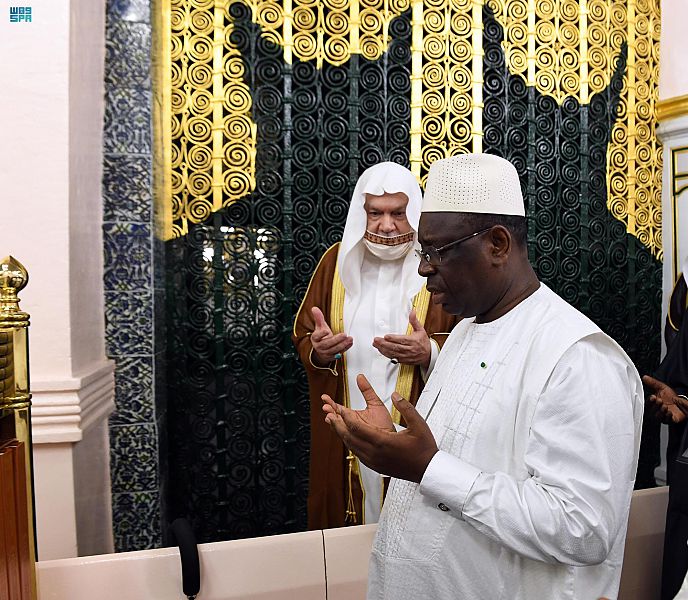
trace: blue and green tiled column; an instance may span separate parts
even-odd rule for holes
[[[156,293],[155,274],[160,254],[155,250],[151,181],[152,159],[151,96],[151,25],[150,0],[109,0],[107,7],[106,35],[103,197],[104,277],[107,355],[116,361],[116,410],[110,419],[111,471],[114,534],[116,551],[127,551],[161,546],[162,540],[162,485],[165,460],[161,461],[161,434],[164,430],[165,406],[161,399],[163,387],[155,384],[156,377],[160,380],[162,346],[156,337],[162,333],[154,326],[156,309],[162,310],[162,293]]]

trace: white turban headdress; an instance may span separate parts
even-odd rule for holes
[[[366,169],[358,180],[353,193],[338,255],[338,271],[346,292],[344,314],[353,315],[360,296],[361,267],[366,250],[362,241],[366,230],[367,216],[364,207],[366,194],[381,195],[388,193],[404,193],[408,198],[406,213],[407,219],[414,232],[414,248],[418,248],[417,235],[422,203],[422,194],[415,176],[406,168],[394,162],[383,162]],[[402,289],[398,291],[409,301],[422,289],[425,280],[417,272],[419,260],[412,250],[405,256],[402,268]]]

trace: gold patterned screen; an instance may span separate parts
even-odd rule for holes
[[[170,94],[163,108],[163,123],[169,123],[171,142],[164,150],[170,166],[164,164],[165,189],[165,238],[176,237],[188,233],[188,223],[200,223],[213,212],[246,195],[255,188],[255,126],[251,119],[252,95],[243,80],[244,66],[238,52],[231,41],[232,23],[224,10],[213,1],[198,0],[189,2],[172,2],[170,11],[165,13],[169,30],[169,59],[163,75],[163,94]]]
[[[509,71],[560,103],[569,96],[584,104],[607,86],[624,43],[627,47],[624,89],[608,152],[608,208],[656,257],[661,259],[661,150],[655,134],[655,106],[658,90],[659,0],[486,0],[505,32],[503,47]],[[406,11],[411,11],[412,47],[410,134],[410,164],[422,183],[432,161],[458,153],[483,151],[482,0],[327,0],[323,3],[310,0],[245,0],[256,23],[262,27],[262,34],[282,48],[285,62],[314,60],[319,69],[323,64],[342,65],[355,53],[374,61],[388,48],[390,20]],[[233,23],[226,4],[207,0],[168,0],[161,27],[169,33],[163,67],[163,92],[168,94],[161,118],[171,126],[164,177],[163,205],[166,238],[185,235],[189,224],[203,221],[210,213],[241,198],[255,188],[256,127],[251,118],[253,100],[243,79],[244,66],[232,38]]]
[[[323,0],[161,0],[158,47],[161,101],[155,113],[162,155],[156,157],[158,214],[164,216],[167,350],[169,370],[170,469],[180,475],[170,482],[170,507],[194,516],[201,541],[281,533],[305,527],[310,405],[305,375],[294,356],[290,334],[294,317],[321,254],[341,237],[352,189],[363,169],[386,159],[409,165],[422,184],[433,161],[458,153],[486,151],[509,158],[519,171],[528,205],[528,255],[540,279],[619,342],[642,372],[652,372],[659,357],[661,269],[660,156],[655,130],[660,0]],[[654,485],[654,457],[640,458],[637,484]]]

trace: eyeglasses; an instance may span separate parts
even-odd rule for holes
[[[484,233],[492,229],[492,227],[489,227],[470,234],[455,241],[449,243],[439,248],[432,246],[415,251],[418,257],[422,260],[424,260],[431,265],[436,267],[440,265],[441,261],[441,253],[450,248],[458,245],[466,241]]]

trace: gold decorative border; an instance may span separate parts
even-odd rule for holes
[[[354,53],[374,61],[388,48],[390,20],[410,8],[412,33],[411,54],[410,168],[422,185],[430,164],[438,158],[483,149],[483,7],[487,2],[504,30],[503,48],[509,71],[560,103],[572,96],[583,104],[608,87],[624,42],[628,48],[624,88],[608,151],[608,208],[660,261],[662,257],[661,230],[661,147],[654,133],[657,120],[688,113],[688,95],[658,102],[659,0],[390,0],[241,0],[251,9],[253,21],[261,26],[263,36],[284,47],[284,61],[313,60],[318,67],[343,64]],[[154,0],[155,46],[153,53],[156,82],[154,133],[163,146],[156,146],[154,173],[156,196],[156,228],[163,240],[187,234],[189,222],[197,222],[255,189],[256,124],[251,121],[251,97],[243,78],[243,63],[229,36],[234,22],[222,3],[193,0]],[[211,114],[196,115],[211,132],[209,139],[176,142],[180,135],[191,133],[189,122],[179,111],[193,103],[194,82],[177,62],[187,53],[210,74],[210,86],[202,84],[203,97],[211,96]],[[212,159],[202,166],[190,169],[187,155],[198,146]],[[232,120],[241,120],[240,132],[221,131]],[[202,58],[194,57],[192,42],[203,41]],[[182,89],[190,80],[193,90]]]
[[[672,212],[672,239],[673,243],[672,250],[672,256],[673,280],[676,284],[681,273],[679,269],[680,259],[678,252],[678,199],[680,195],[688,190],[688,171],[684,172],[679,172],[678,167],[678,160],[681,155],[688,155],[688,146],[685,146],[672,149],[671,158],[671,177],[672,193],[671,198],[672,204],[671,208]]]
[[[346,459],[348,464],[347,473],[348,495],[345,517],[345,523],[359,524],[353,493],[352,481],[354,477],[358,478],[362,494],[361,509],[361,524],[365,524],[365,490],[362,479],[359,460],[349,449]],[[344,311],[345,289],[339,275],[338,262],[337,259],[332,285],[332,292],[330,312],[330,327],[334,334],[342,333],[344,328]],[[347,375],[346,352],[341,359],[342,388],[344,395],[342,404],[347,408],[351,408]]]
[[[688,115],[688,95],[685,95],[658,101],[656,104],[656,112],[657,120],[661,122],[662,121],[682,116]]]
[[[606,60],[607,69],[612,73],[624,39],[627,46],[626,71],[623,78],[624,84],[607,152],[607,206],[612,216],[624,224],[628,233],[634,236],[659,260],[663,259],[661,228],[662,148],[655,134],[658,93],[658,61],[660,29],[659,3],[630,0],[623,2],[615,0],[609,5],[609,53]],[[598,0],[589,0],[590,7]]]
[[[344,332],[344,311],[345,289],[339,275],[338,262],[337,258],[332,285],[332,291],[330,311],[330,327],[334,335]],[[347,375],[346,354],[344,353],[341,359],[341,371],[344,395],[343,401],[343,405],[350,409],[350,397],[348,385]]]
[[[408,400],[412,388],[415,369],[414,365],[401,364],[399,370],[395,391],[399,395]],[[431,295],[423,284],[422,290],[415,296],[413,303],[413,308],[416,312],[416,317],[423,326],[428,312]],[[391,415],[394,423],[399,424],[401,416],[397,409],[393,405]],[[413,327],[409,324],[406,334],[409,335],[413,332]]]
[[[626,67],[626,111],[625,130],[627,134],[626,149],[627,166],[626,175],[627,184],[626,191],[625,215],[614,215],[626,221],[627,232],[636,236],[636,224],[637,192],[636,188],[637,178],[636,162],[637,156],[636,144],[637,140],[636,110],[636,91],[637,87],[636,68],[636,0],[628,0],[627,31],[626,35],[628,51]],[[608,205],[613,215],[614,213],[611,198],[608,198]]]
[[[171,95],[172,91],[171,72],[171,0],[153,0],[151,12],[153,37],[152,42],[152,74],[154,83],[152,109],[153,140],[161,140],[153,147],[153,191],[155,235],[165,241],[173,238],[172,191],[171,180],[172,176],[171,155],[172,140],[171,119]]]
[[[409,159],[412,172],[420,183],[421,177],[421,169],[423,164],[422,151],[422,143],[423,127],[422,123],[423,111],[423,36],[424,11],[423,0],[412,0],[411,4],[412,8],[412,44],[411,48],[412,60],[411,85],[411,100],[410,153]]]
[[[472,89],[471,131],[472,147],[472,152],[480,154],[483,150],[483,86],[484,82],[483,73],[483,59],[484,55],[483,40],[483,10],[484,0],[473,0],[472,5],[471,33],[472,53],[471,67]]]

